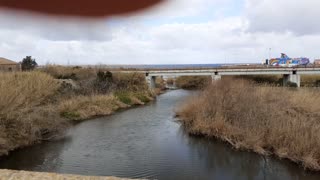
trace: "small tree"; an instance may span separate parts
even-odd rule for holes
[[[21,65],[21,67],[23,71],[29,71],[34,69],[37,65],[37,63],[35,59],[31,59],[33,58],[31,56],[27,56],[22,60]]]
[[[111,87],[113,79],[112,74],[111,72],[107,71],[108,72],[100,71],[97,73],[97,77],[95,81],[94,86],[99,93],[107,93]]]

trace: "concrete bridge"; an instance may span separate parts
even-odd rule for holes
[[[320,67],[268,67],[264,66],[258,67],[252,67],[248,66],[240,67],[234,66],[236,67],[226,67],[202,69],[203,68],[195,69],[168,69],[150,70],[146,70],[124,71],[127,72],[138,72],[145,73],[146,77],[148,83],[150,88],[155,88],[156,77],[167,76],[211,76],[213,81],[220,80],[222,76],[250,75],[282,75],[283,77],[284,84],[287,84],[289,82],[296,83],[299,88],[300,84],[301,75],[311,75],[320,74]]]

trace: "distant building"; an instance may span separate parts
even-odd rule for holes
[[[21,66],[20,63],[18,63],[14,61],[4,58],[1,58],[0,56],[0,72],[6,72],[15,71],[19,71],[21,70]]]
[[[314,62],[315,65],[320,65],[320,59],[315,59]]]

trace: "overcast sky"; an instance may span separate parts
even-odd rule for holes
[[[30,55],[34,57],[39,64],[94,64],[175,64],[180,63],[184,64],[221,63],[260,63],[270,55],[277,58],[282,51],[293,57],[299,57],[320,58],[320,9],[320,0],[176,0],[168,0],[167,2],[146,11],[134,14],[129,17],[117,17],[92,21],[80,19],[43,17],[29,14],[19,14],[0,10],[0,56],[20,62],[24,56]]]

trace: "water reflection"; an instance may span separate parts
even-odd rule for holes
[[[59,155],[60,155],[62,151],[66,150],[72,141],[72,137],[66,135],[66,137],[54,142],[46,142],[29,147],[17,150],[13,152],[8,156],[4,156],[0,158],[0,168],[2,169],[6,168],[7,169],[23,170],[38,171],[45,171],[49,169],[58,169],[62,163],[63,159],[61,159]]]
[[[206,138],[202,137],[192,136],[188,135],[182,127],[180,127],[178,133],[180,138],[187,141],[188,145],[201,161],[204,163],[203,166],[208,172],[212,172],[218,176],[214,176],[218,179],[246,179],[250,180],[259,179],[295,179],[299,180],[304,179],[319,179],[320,175],[319,173],[305,171],[299,166],[293,163],[288,160],[280,160],[274,157],[269,157],[261,156],[252,152],[238,151],[232,148],[229,144],[216,140]],[[221,174],[224,176],[219,176]]]

